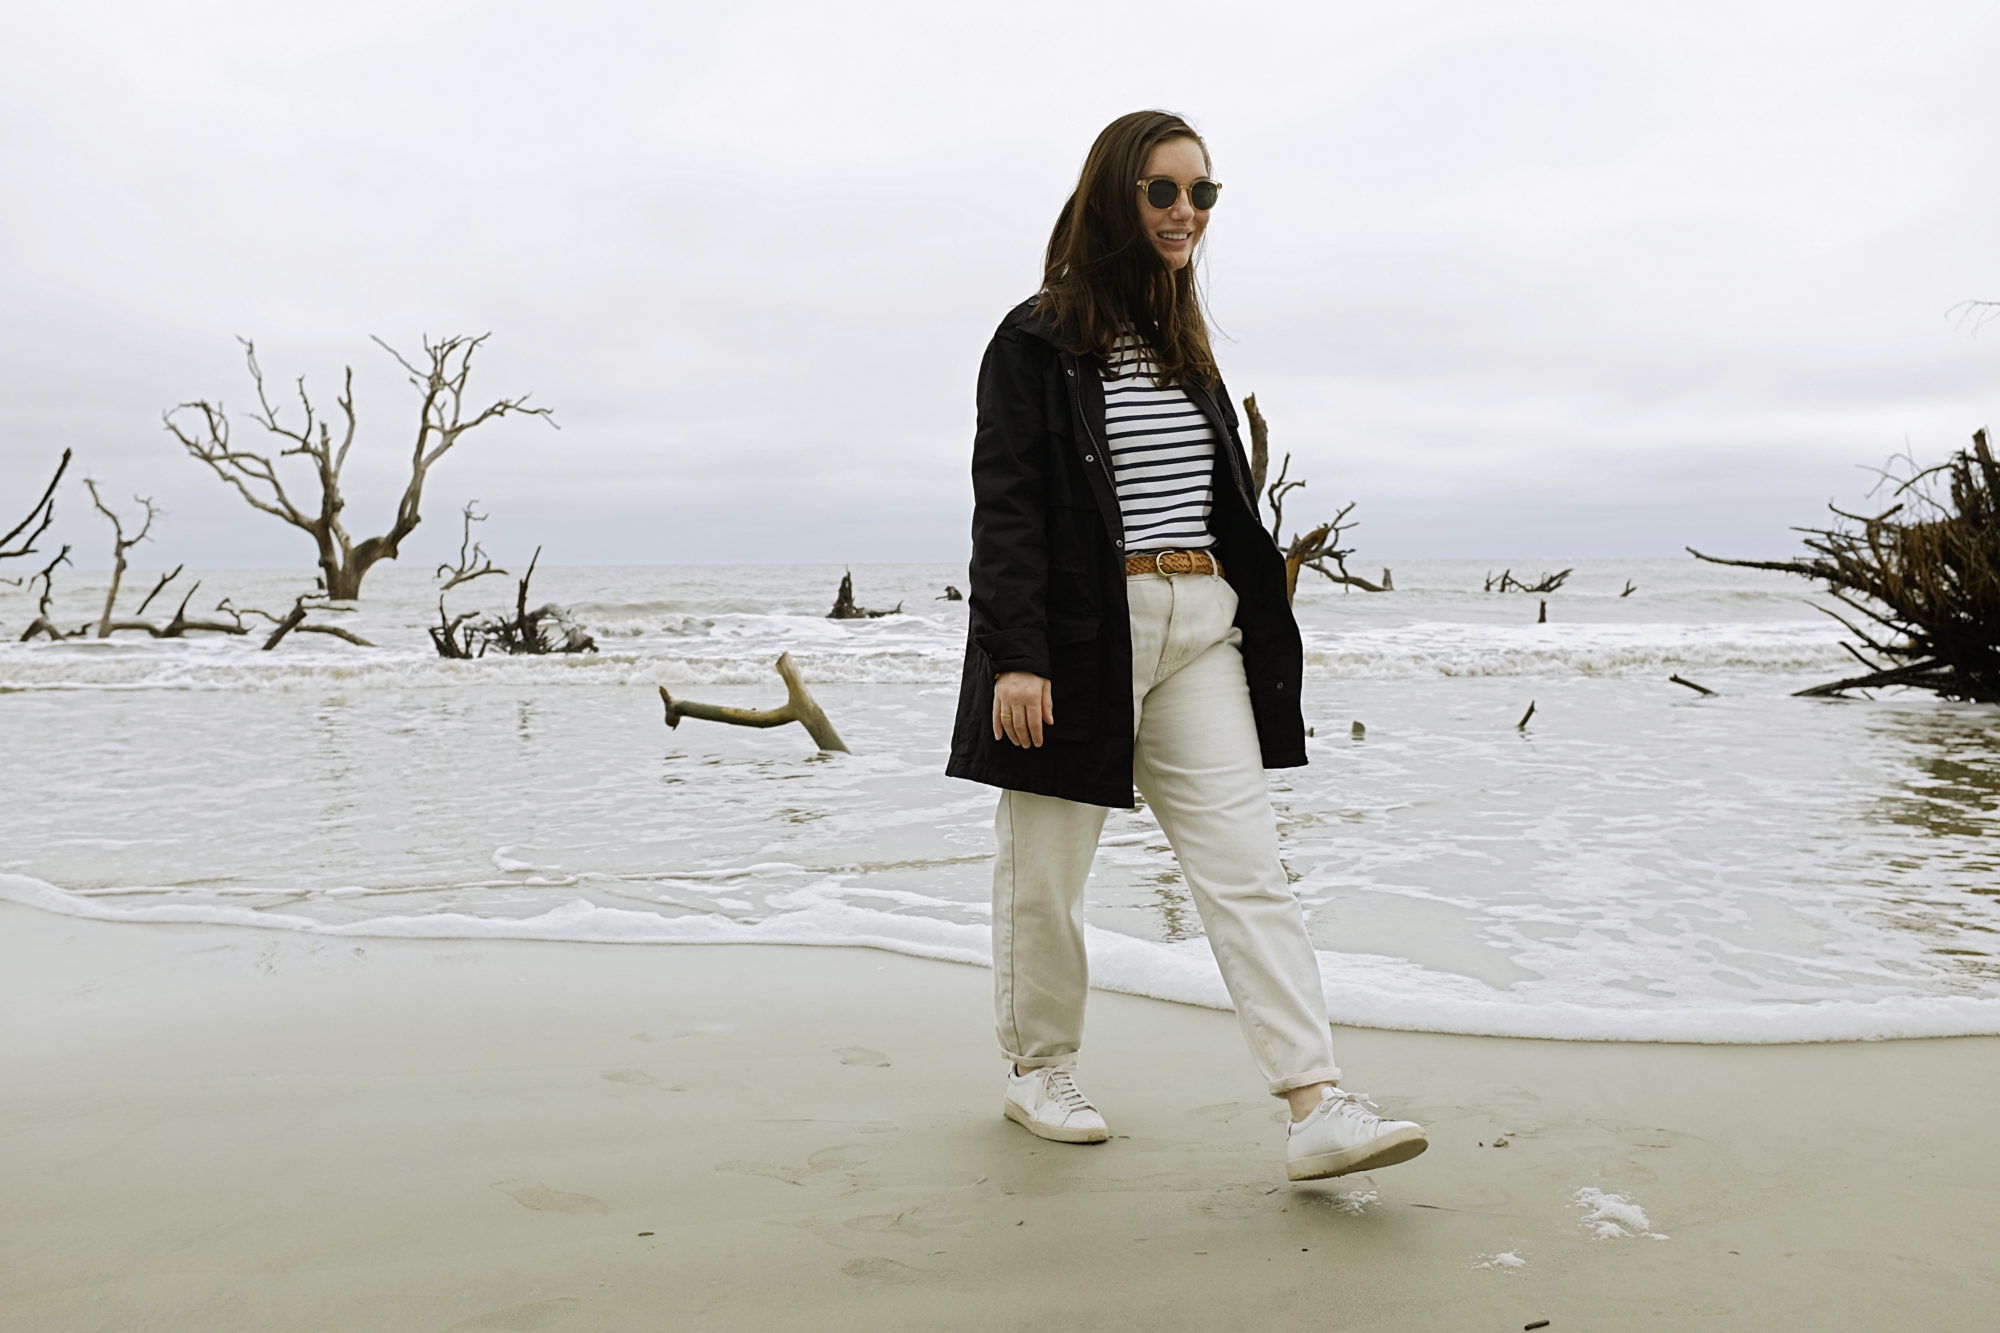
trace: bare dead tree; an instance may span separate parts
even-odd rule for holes
[[[659,687],[668,727],[676,729],[683,717],[765,729],[798,721],[822,752],[850,752],[825,714],[813,698],[787,652],[776,661],[776,669],[786,686],[788,697],[786,704],[770,710],[753,710],[675,700],[664,686]]]
[[[68,562],[70,547],[65,544],[58,553],[47,565],[27,581],[31,590],[38,579],[42,585],[37,604],[37,615],[20,637],[20,642],[27,642],[39,635],[45,635],[53,641],[65,637],[50,618],[50,604],[52,596],[52,575],[57,567]]]
[[[1957,303],[1945,313],[1969,332],[1975,334],[1986,324],[2000,317],[2000,301],[1982,300],[1968,300]]]
[[[199,579],[188,588],[170,621],[162,625],[138,618],[159,593],[182,572],[184,565],[161,577],[140,605],[138,613],[133,618],[113,619],[107,615],[117,593],[116,581],[107,602],[107,614],[68,632],[55,624],[50,615],[54,569],[68,561],[69,547],[65,545],[55,558],[30,580],[30,588],[38,580],[41,584],[36,618],[19,638],[23,643],[40,636],[56,641],[94,636],[102,638],[118,632],[142,632],[156,639],[178,639],[194,631],[239,635],[247,634],[242,612],[236,611],[225,597],[216,610],[231,617],[230,622],[187,617],[187,606],[200,586]],[[307,631],[332,634],[362,646],[373,646],[365,640],[337,627],[300,626]],[[263,612],[253,612],[274,619]]]
[[[164,414],[166,428],[194,458],[206,464],[254,508],[295,526],[314,539],[326,594],[335,601],[358,598],[365,574],[377,561],[398,557],[400,544],[422,521],[420,510],[427,473],[469,430],[509,414],[541,416],[554,424],[548,408],[526,407],[527,396],[500,399],[481,409],[467,408],[466,391],[473,356],[488,335],[425,340],[421,369],[379,338],[374,339],[407,373],[422,398],[408,477],[392,523],[384,534],[354,541],[344,526],[341,475],[357,431],[350,366],[346,369],[342,392],[336,400],[343,420],[336,440],[333,424],[318,417],[301,375],[295,384],[303,419],[294,427],[270,401],[252,341],[241,340],[258,399],[257,425],[280,441],[277,457],[300,456],[310,464],[319,491],[317,505],[296,504],[280,479],[272,457],[235,448],[222,404],[199,400],[178,405]],[[182,413],[199,419],[183,426]]]
[[[0,560],[21,558],[37,553],[34,543],[51,525],[55,511],[54,499],[57,488],[72,458],[71,450],[65,449],[55,471],[37,502],[22,520],[0,537]]]
[[[441,657],[461,660],[483,657],[490,648],[509,655],[536,655],[598,652],[594,638],[559,605],[549,603],[530,611],[527,605],[530,583],[541,552],[539,546],[518,586],[515,613],[511,619],[470,612],[448,620],[442,592],[439,601],[440,624],[428,630]]]
[[[1298,575],[1301,568],[1311,568],[1336,584],[1376,592],[1387,591],[1388,571],[1384,570],[1384,583],[1377,584],[1347,570],[1344,561],[1354,550],[1338,545],[1344,533],[1356,525],[1348,519],[1355,505],[1353,501],[1344,506],[1327,522],[1287,540],[1282,537],[1285,498],[1291,491],[1304,487],[1305,480],[1288,480],[1291,455],[1286,453],[1277,479],[1263,492],[1271,510],[1271,535],[1284,554],[1288,599],[1295,598]]]
[[[461,635],[461,628],[478,619],[482,613],[475,611],[462,613],[454,618],[449,618],[445,606],[445,600],[441,591],[439,599],[439,625],[427,628],[440,656],[447,659],[469,660],[479,655],[473,651],[475,636],[469,631]]]
[[[475,514],[474,507],[478,503],[474,499],[466,504],[463,511],[463,533],[457,565],[440,564],[434,577],[443,578],[450,575],[440,591],[447,591],[461,584],[489,574],[505,575],[507,571],[494,567],[479,543],[471,541],[472,523],[486,521],[488,516]]]
[[[239,613],[234,612],[226,598],[216,607],[218,612],[231,615],[231,623],[202,619],[189,619],[186,614],[187,604],[201,585],[198,579],[188,590],[177,607],[173,617],[165,626],[158,629],[155,636],[161,638],[181,638],[191,631],[215,632],[240,636],[248,632]]]
[[[141,602],[134,615],[144,616],[146,608],[165,587],[180,575],[184,568],[184,564],[176,566],[173,571],[161,576],[153,588]]]
[[[1242,400],[1251,435],[1251,474],[1253,493],[1269,505],[1271,513],[1270,534],[1285,556],[1288,599],[1295,598],[1299,569],[1312,568],[1333,583],[1374,592],[1388,591],[1391,586],[1390,572],[1385,568],[1381,584],[1348,572],[1344,561],[1354,550],[1339,545],[1344,533],[1359,524],[1349,520],[1355,502],[1347,503],[1327,523],[1288,539],[1283,536],[1285,497],[1306,485],[1305,479],[1289,479],[1290,453],[1285,454],[1277,480],[1267,483],[1269,450],[1268,423],[1256,404],[1254,394]]]
[[[1242,401],[1251,436],[1251,490],[1253,496],[1262,496],[1265,490],[1269,451],[1268,438],[1268,423],[1257,406],[1255,396],[1251,394]]]
[[[112,614],[115,600],[127,567],[126,551],[147,539],[158,512],[151,498],[134,496],[135,500],[144,507],[145,516],[137,534],[129,539],[125,537],[121,518],[101,500],[93,479],[85,478],[85,485],[96,508],[112,523],[114,530],[114,564],[103,612],[95,636],[101,639],[109,637],[113,627]]]
[[[1532,594],[1545,594],[1557,591],[1575,570],[1567,569],[1551,574],[1546,573],[1533,583],[1514,578],[1509,568],[1497,577],[1489,573],[1486,577],[1483,592],[1503,592],[1515,591]]]
[[[844,572],[833,607],[826,618],[839,619],[878,618],[901,613],[901,600],[893,609],[879,610],[860,607],[854,600],[851,572]]]
[[[1829,505],[1838,522],[1829,528],[1798,528],[1811,555],[1787,561],[1724,560],[1687,548],[1697,558],[1713,563],[1783,572],[1824,582],[1829,595],[1870,627],[1821,606],[1860,643],[1841,646],[1867,669],[1866,673],[1797,691],[1798,696],[1825,696],[1894,685],[1918,687],[1949,698],[2000,703],[2000,472],[1983,429],[1944,463],[1913,471],[1892,490],[1893,506],[1871,516],[1850,513]]]
[[[372,642],[340,626],[305,623],[305,617],[311,611],[328,609],[325,601],[317,593],[299,595],[290,611],[281,616],[256,608],[236,609],[226,597],[216,608],[234,617],[238,627],[235,632],[248,633],[241,619],[247,615],[258,616],[272,623],[274,628],[261,646],[261,651],[271,651],[291,632],[324,634],[363,647],[375,647]]]

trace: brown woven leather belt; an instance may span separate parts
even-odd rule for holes
[[[1172,550],[1130,555],[1125,559],[1127,576],[1155,573],[1166,575],[1191,574],[1222,574],[1222,568],[1218,559],[1206,550]]]

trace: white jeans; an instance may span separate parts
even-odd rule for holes
[[[1273,1094],[1338,1078],[1317,961],[1282,863],[1234,620],[1237,595],[1220,576],[1145,574],[1128,579],[1132,631],[1135,740],[1134,781],[1170,842],[1192,894],[1254,1060]],[[1081,1047],[1088,978],[1084,938],[1084,887],[1107,809],[1009,789],[1001,794],[996,815],[993,940],[997,1034],[1003,1053],[1024,1068],[1067,1062]]]

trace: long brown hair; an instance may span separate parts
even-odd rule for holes
[[[1192,139],[1209,161],[1205,142],[1182,117],[1157,109],[1121,115],[1100,133],[1087,155],[1077,186],[1063,206],[1049,240],[1038,311],[1060,344],[1077,354],[1107,355],[1124,327],[1129,326],[1154,350],[1165,386],[1198,383],[1211,388],[1220,382],[1196,285],[1194,260],[1177,270],[1167,267],[1141,226],[1135,189],[1152,149],[1162,141]]]

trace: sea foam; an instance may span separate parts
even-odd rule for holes
[[[127,888],[80,894],[26,875],[0,873],[0,899],[60,914],[109,922],[194,923],[292,931],[326,936],[479,940],[492,939],[632,945],[753,944],[865,947],[940,961],[991,966],[989,927],[860,906],[834,895],[793,894],[810,904],[747,921],[708,911],[671,915],[573,898],[528,917],[505,917],[446,911],[329,921],[300,913],[238,906],[222,901],[133,904],[106,901],[173,891]],[[1497,991],[1487,998],[1439,994],[1441,987],[1465,990],[1465,978],[1436,975],[1400,959],[1322,951],[1318,954],[1330,1015],[1335,1024],[1382,1029],[1545,1039],[1736,1044],[1851,1041],[2000,1034],[2000,999],[1898,997],[1866,1003],[1842,1001],[1756,1007],[1526,1003]],[[1211,952],[1202,939],[1163,944],[1092,926],[1085,927],[1095,988],[1227,1011],[1232,1006]]]

